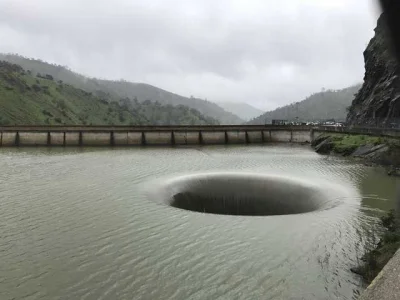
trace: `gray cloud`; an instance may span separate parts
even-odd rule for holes
[[[266,0],[199,0],[195,1],[161,0],[146,1],[118,0],[110,1],[84,0],[0,0],[0,52],[13,52],[69,66],[74,70],[90,76],[144,82],[187,96],[193,95],[211,100],[244,101],[266,109],[297,101],[322,88],[341,88],[362,81],[364,69],[362,52],[372,35],[378,13],[372,3],[365,0],[288,0],[284,1]]]

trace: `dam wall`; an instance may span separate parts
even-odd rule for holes
[[[242,144],[283,143],[308,143],[323,133],[332,132],[346,134],[359,134],[400,138],[400,130],[396,129],[369,128],[337,127],[288,126],[258,125],[225,125],[209,126],[204,126],[4,126],[0,127],[0,146],[6,147],[19,146],[145,146],[180,145],[209,145]]]
[[[6,126],[0,127],[0,146],[10,147],[11,146],[135,146],[180,145],[214,145],[237,144],[259,144],[271,142],[282,142],[305,143],[311,142],[311,128],[307,126],[254,126],[250,125],[232,126],[225,126],[220,126]]]

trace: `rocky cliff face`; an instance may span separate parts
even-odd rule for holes
[[[389,35],[386,24],[385,16],[383,13],[378,20],[377,26],[375,30],[375,35],[372,39],[364,52],[365,70],[364,82],[362,87],[357,94],[350,107],[347,119],[348,123],[356,125],[369,125],[392,126],[396,123],[400,124],[400,78],[398,77],[400,66],[393,54]]]

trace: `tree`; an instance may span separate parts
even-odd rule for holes
[[[144,101],[143,104],[146,105],[151,105],[152,104],[151,100],[148,99]]]

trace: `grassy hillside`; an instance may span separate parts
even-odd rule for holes
[[[127,125],[140,125],[157,124],[161,125],[192,124],[216,124],[216,120],[204,116],[196,110],[183,106],[165,106],[148,101],[142,103],[124,98],[117,101],[105,93],[101,98],[91,93],[56,80],[49,76],[38,77],[31,74],[18,65],[0,61],[0,124],[4,125],[21,124],[88,124],[99,125],[104,124]]]
[[[29,59],[18,55],[10,54],[0,54],[0,60],[4,60],[16,64],[20,65],[25,69],[31,71],[33,75],[39,74],[44,75],[49,74],[58,80],[62,80],[63,82],[92,93],[101,98],[105,96],[116,99],[126,98],[133,99],[137,99],[140,103],[149,100],[154,102],[158,101],[162,104],[179,105],[184,105],[197,110],[202,114],[216,119],[222,124],[239,124],[245,122],[237,116],[225,110],[216,104],[205,100],[199,99],[193,97],[189,98],[178,95],[147,84],[122,81],[103,80],[92,78],[88,78],[82,75],[76,73],[63,66],[46,63],[40,60]]]
[[[242,119],[246,121],[248,121],[254,118],[259,116],[265,112],[261,110],[250,105],[246,103],[228,102],[221,102],[217,104],[226,110],[238,116]]]
[[[305,99],[305,100],[287,105],[268,112],[250,121],[249,124],[261,124],[270,123],[274,119],[279,119],[293,121],[297,120],[302,121],[317,121],[329,119],[334,119],[337,121],[344,121],[346,118],[347,110],[350,105],[361,85],[356,85],[340,90],[330,90],[314,94]]]

